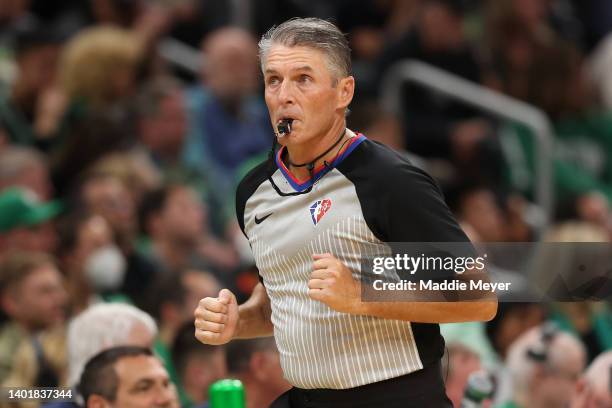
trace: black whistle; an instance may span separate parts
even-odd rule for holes
[[[283,136],[290,133],[291,131],[291,126],[292,120],[288,119],[282,119],[277,125],[277,130],[279,135]]]

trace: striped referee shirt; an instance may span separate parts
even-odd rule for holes
[[[444,202],[437,186],[429,176],[386,147],[359,135],[351,139],[331,164],[314,170],[314,188],[307,194],[283,196],[276,189],[284,193],[301,192],[311,187],[311,181],[298,181],[288,170],[281,159],[285,148],[278,150],[274,163],[266,162],[253,169],[241,182],[237,191],[237,214],[240,225],[250,243],[261,278],[271,302],[274,335],[281,357],[281,363],[286,379],[296,387],[307,389],[346,389],[403,375],[423,368],[441,358],[445,346],[437,324],[421,324],[336,312],[325,304],[309,298],[307,285],[313,268],[312,253],[331,253],[351,269],[354,279],[360,279],[361,257],[368,255],[389,256],[393,253],[387,242],[459,242],[468,241]]]

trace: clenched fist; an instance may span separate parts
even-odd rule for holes
[[[216,345],[220,345],[228,343],[236,333],[239,316],[237,300],[233,293],[227,289],[222,289],[217,298],[208,297],[201,299],[197,307],[194,312],[195,320],[195,337],[201,342],[205,344]]]
[[[314,254],[313,272],[311,273],[308,285],[309,290],[308,293],[309,297],[326,304],[331,308],[339,312],[358,314],[360,313],[361,298],[360,283],[353,278],[350,269],[330,253],[325,254]]]

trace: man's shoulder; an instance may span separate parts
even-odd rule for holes
[[[244,216],[244,212],[247,201],[255,192],[260,185],[268,178],[269,172],[268,165],[269,167],[269,160],[265,160],[249,171],[241,180],[236,190],[236,213],[238,222],[243,233],[245,233]]]
[[[256,165],[246,173],[239,183],[237,189],[237,197],[243,197],[247,198],[254,193],[259,186],[263,182],[268,178],[269,172],[268,165],[269,167],[269,161],[266,159]]]
[[[340,164],[339,170],[355,183],[370,183],[374,189],[386,189],[396,187],[406,188],[424,182],[435,186],[436,184],[430,175],[420,168],[414,165],[408,157],[380,143],[366,139],[345,161]]]

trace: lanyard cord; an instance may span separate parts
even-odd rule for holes
[[[313,188],[316,181],[319,181],[314,179],[314,169],[316,161],[320,159],[330,152],[334,148],[339,144],[346,134],[346,127],[343,131],[339,137],[334,144],[323,153],[310,162],[302,164],[295,164],[288,160],[289,165],[295,167],[302,167],[306,166],[308,170],[311,184],[306,190],[299,192],[283,193],[275,183],[272,178],[273,172],[269,173],[268,179],[276,192],[282,197],[302,195],[303,194],[307,194],[311,192]],[[326,168],[329,168],[328,163],[324,162]],[[273,149],[276,144],[276,137],[274,140]],[[319,179],[324,175],[323,173]],[[342,146],[347,143],[345,142]]]
[[[328,149],[311,161],[306,163],[300,164],[296,164],[291,161],[289,157],[288,158],[288,164],[291,166],[299,168],[300,167],[304,167],[306,166],[314,168],[315,163],[320,159],[326,155],[333,149],[337,146],[346,134],[346,129],[345,127],[343,131],[333,145],[331,145]]]

